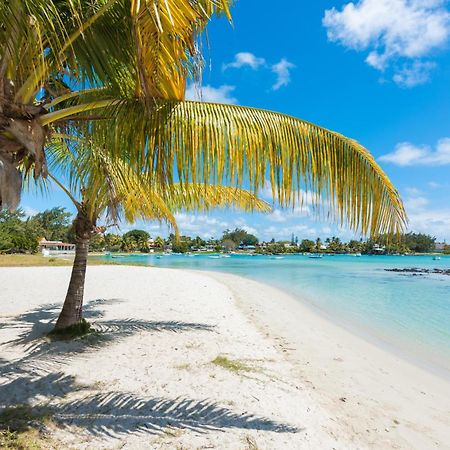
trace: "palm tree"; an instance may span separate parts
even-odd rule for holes
[[[181,183],[226,183],[241,187],[248,182],[255,193],[270,180],[273,196],[285,207],[301,202],[300,189],[313,193],[315,210],[365,234],[396,233],[404,229],[406,217],[399,194],[368,151],[356,141],[305,121],[281,114],[239,106],[183,101],[187,76],[198,75],[199,66],[195,38],[204,28],[214,12],[223,12],[229,17],[230,0],[70,0],[10,0],[0,5],[0,88],[4,94],[0,98],[0,194],[2,206],[17,204],[21,181],[16,166],[28,172],[33,167],[35,176],[46,173],[44,147],[51,134],[76,126],[76,133],[92,133],[93,139],[114,153],[121,153],[138,169],[155,175],[161,185],[173,183],[175,175]]]
[[[213,185],[198,185],[194,183],[174,183],[170,185],[159,185],[146,174],[136,172],[126,161],[118,157],[113,157],[105,149],[82,145],[79,140],[75,141],[53,141],[47,150],[51,167],[58,168],[65,168],[61,178],[50,173],[49,177],[66,193],[77,209],[77,214],[73,224],[76,246],[75,257],[70,281],[64,305],[55,327],[57,331],[81,323],[85,278],[89,243],[94,233],[105,232],[105,227],[99,227],[97,222],[104,217],[107,226],[117,225],[122,215],[129,223],[139,219],[166,221],[178,233],[177,225],[173,213],[180,210],[208,210],[214,207],[235,206],[246,211],[258,210],[268,212],[272,207],[248,191],[227,186]]]
[[[194,43],[195,34],[202,30],[214,12],[224,12],[229,17],[229,0],[164,0],[164,10],[159,9],[158,0],[6,0],[0,3],[0,207],[15,208],[19,201],[22,182],[22,171],[27,172],[32,168],[36,177],[48,175],[44,149],[52,134],[66,124],[81,120],[95,120],[94,110],[113,104],[131,87],[137,96],[171,98],[182,98],[185,76],[194,67],[188,62],[198,54]],[[162,39],[166,48],[154,55]],[[157,81],[161,77],[169,81],[164,86]]]

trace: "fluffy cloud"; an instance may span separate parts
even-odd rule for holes
[[[405,208],[407,212],[409,221],[408,225],[408,229],[415,232],[420,232],[433,235],[439,240],[450,239],[450,210],[447,208],[437,208],[430,205],[430,200],[419,191],[407,190],[408,195],[405,200]]]
[[[413,144],[407,142],[398,144],[393,152],[386,154],[379,158],[380,161],[390,162],[399,166],[427,165],[430,166],[440,166],[450,164],[450,138],[445,138],[438,141],[436,148],[436,150],[434,150],[428,146],[416,146]]]
[[[230,227],[230,224],[226,221],[204,214],[178,213],[174,215],[181,233],[193,236],[198,235],[204,238],[209,238],[213,237],[217,238],[221,237],[224,230]]]
[[[22,208],[24,213],[27,218],[30,217],[31,217],[41,212],[29,206],[23,206]]]
[[[291,78],[290,77],[290,70],[296,67],[295,65],[284,58],[275,64],[271,67],[272,72],[276,74],[277,78],[276,82],[272,87],[273,90],[278,90],[283,86],[287,86],[290,82]]]
[[[226,70],[230,68],[239,69],[247,67],[253,70],[257,70],[263,67],[272,70],[270,71],[276,75],[276,80],[272,87],[273,90],[279,90],[280,88],[289,84],[291,80],[290,75],[290,71],[296,66],[283,57],[278,63],[268,66],[264,58],[255,56],[253,53],[247,52],[240,52],[235,55],[234,59],[231,63],[223,64],[222,69]]]
[[[410,87],[428,81],[433,64],[421,60],[430,56],[432,52],[445,46],[450,36],[450,14],[446,7],[446,1],[442,0],[361,0],[348,3],[340,10],[333,8],[325,12],[323,24],[327,29],[327,34],[330,41],[338,42],[346,47],[359,51],[369,51],[365,61],[373,67],[379,70],[385,70],[394,62],[405,60],[410,62],[397,69],[393,78],[395,82],[406,87]]]
[[[218,103],[233,104],[237,104],[238,100],[232,96],[233,91],[235,90],[235,86],[226,85],[222,85],[217,88],[215,88],[209,85],[199,88],[192,84],[187,87],[186,92],[186,100],[198,100],[208,102]]]
[[[256,70],[260,67],[265,65],[266,62],[264,58],[257,57],[253,53],[247,52],[240,52],[235,55],[234,60],[230,63],[223,65],[223,70],[230,68],[234,68],[238,69],[244,67],[249,67],[254,70]]]
[[[393,78],[394,82],[400,86],[408,88],[427,83],[430,79],[432,70],[436,67],[436,63],[428,62],[414,61],[411,65],[407,65],[400,69],[394,74]]]

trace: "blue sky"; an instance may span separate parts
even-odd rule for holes
[[[409,217],[411,230],[430,233],[440,239],[450,241],[450,70],[450,2],[438,0],[377,0],[343,1],[317,0],[313,2],[286,2],[282,8],[276,8],[270,0],[250,1],[239,0],[233,9],[233,27],[224,19],[214,19],[208,29],[209,46],[203,46],[207,64],[203,74],[202,91],[203,100],[247,105],[286,113],[318,124],[357,139],[372,152],[402,194]],[[182,233],[217,238],[225,228],[245,227],[264,239],[289,239],[293,232],[301,239],[336,234],[346,238],[353,236],[350,232],[309,216],[308,210],[288,212],[277,209],[268,215],[221,211],[205,214],[178,214],[178,220]],[[55,188],[47,198],[25,193],[21,206],[31,212],[58,205],[71,207],[64,195]],[[138,223],[139,227],[149,230],[152,235],[168,233],[156,223]],[[199,94],[193,86],[188,86],[188,98],[194,98]],[[122,232],[131,226],[124,223]]]

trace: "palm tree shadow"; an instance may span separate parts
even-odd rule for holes
[[[188,429],[202,433],[213,430],[221,430],[235,428],[270,431],[280,433],[296,433],[302,431],[299,428],[263,417],[259,417],[249,413],[237,413],[208,400],[196,400],[185,398],[170,399],[158,398],[145,399],[131,394],[111,392],[90,396],[64,404],[58,409],[54,411],[54,418],[62,426],[74,425],[80,427],[97,436],[112,436],[139,432],[153,434],[158,434],[169,428]]]
[[[4,328],[23,330],[19,333],[19,337],[11,341],[2,343],[3,345],[14,343],[24,345],[31,343],[48,334],[53,328],[53,323],[57,318],[61,308],[61,304],[57,303],[53,303],[40,306],[14,317],[10,321],[0,324],[0,329],[6,329]],[[110,305],[124,301],[120,299],[96,299],[85,305],[83,312],[85,318],[91,320],[99,319],[104,316],[105,311],[99,308],[99,306],[106,305]]]
[[[280,433],[296,433],[304,430],[293,426],[267,418],[254,415],[248,412],[238,413],[209,400],[197,400],[186,398],[169,399],[165,398],[146,398],[123,392],[106,392],[91,394],[69,401],[64,400],[68,395],[76,391],[91,391],[92,387],[77,385],[74,377],[58,372],[36,377],[31,371],[25,376],[0,383],[0,410],[21,405],[39,405],[30,408],[30,411],[44,411],[62,428],[76,426],[97,437],[117,437],[124,434],[138,433],[159,434],[169,429],[186,429],[201,433],[215,430],[238,429],[269,431]]]
[[[101,307],[121,300],[112,299],[90,302],[85,309],[85,315],[94,320],[95,333],[74,341],[50,341],[43,338],[42,333],[47,331],[58,314],[60,305],[45,305],[20,315],[1,326],[20,330],[17,338],[2,345],[17,346],[26,346],[23,358],[12,361],[0,358],[0,409],[26,404],[47,408],[61,426],[78,426],[95,436],[112,436],[125,433],[140,433],[158,434],[169,428],[188,429],[203,433],[213,430],[237,428],[291,433],[302,431],[292,426],[247,413],[236,413],[209,400],[148,398],[122,392],[105,392],[86,395],[82,398],[65,401],[67,395],[85,389],[87,393],[97,388],[77,385],[73,376],[65,374],[61,369],[70,363],[70,357],[88,351],[95,351],[108,344],[143,331],[156,332],[214,331],[214,327],[208,324],[174,321],[150,321],[134,319],[114,320],[103,320],[104,312]]]
[[[123,301],[119,299],[98,299],[88,303],[84,309],[84,317],[92,322],[92,333],[74,340],[49,340],[46,335],[51,331],[60,309],[61,305],[57,304],[49,304],[26,312],[15,317],[10,321],[2,324],[0,328],[8,328],[20,330],[17,338],[0,344],[7,346],[24,346],[25,354],[29,362],[36,360],[43,361],[43,357],[54,360],[61,356],[66,357],[80,353],[97,350],[106,345],[131,336],[141,331],[154,332],[170,331],[175,333],[189,331],[214,331],[214,326],[202,323],[175,321],[152,321],[137,319],[129,319],[103,320],[105,310],[100,308],[105,305],[110,305]]]

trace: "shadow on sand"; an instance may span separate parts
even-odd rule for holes
[[[206,324],[172,321],[149,321],[133,319],[119,320],[100,320],[104,315],[104,308],[121,300],[115,299],[91,301],[85,309],[85,318],[95,321],[96,333],[74,341],[48,341],[41,336],[48,332],[59,311],[60,305],[46,305],[18,316],[0,326],[0,328],[13,328],[18,330],[18,338],[0,345],[5,346],[23,346],[25,356],[13,362],[0,357],[0,409],[22,405],[28,405],[50,411],[55,421],[62,426],[77,426],[96,436],[116,436],[120,434],[142,432],[153,434],[160,433],[169,428],[190,429],[198,432],[234,428],[294,433],[302,430],[291,426],[245,412],[235,412],[209,400],[198,400],[186,398],[175,399],[143,397],[125,392],[99,392],[95,386],[84,386],[77,384],[74,377],[64,373],[64,367],[69,365],[72,357],[87,351],[99,351],[104,346],[142,331],[157,332],[213,331],[214,327]],[[68,396],[75,393],[78,398],[67,401]]]

